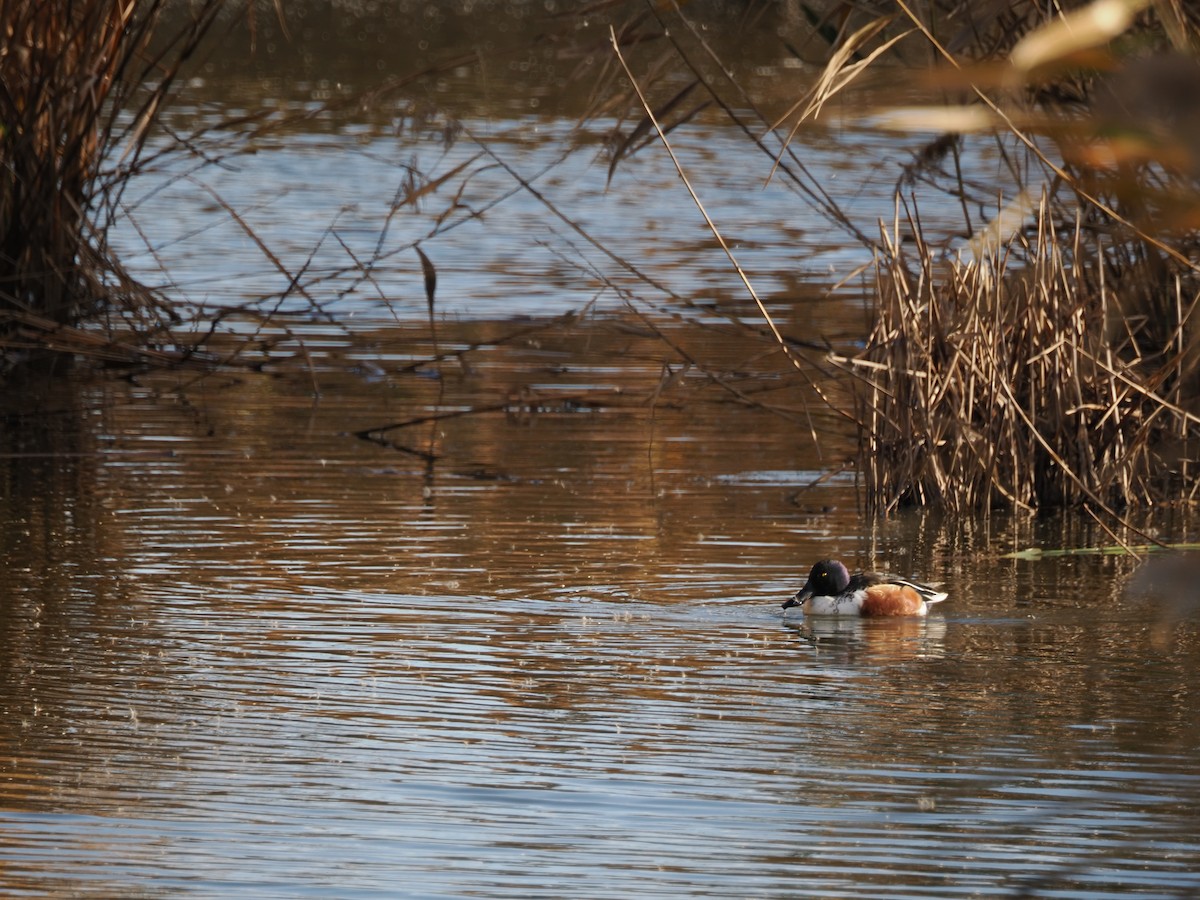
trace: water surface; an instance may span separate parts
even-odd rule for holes
[[[151,377],[58,389],[56,416],[14,413],[6,430],[3,600],[4,890],[8,895],[623,896],[1188,896],[1198,888],[1200,785],[1195,699],[1199,660],[1194,625],[1158,642],[1143,603],[1122,593],[1131,563],[1110,556],[1000,561],[1013,548],[1102,540],[1079,524],[1006,521],[966,530],[922,516],[864,525],[845,477],[806,487],[822,466],[784,419],[723,400],[711,385],[642,405],[531,411],[526,406],[439,421],[433,461],[353,436],[423,399],[431,409],[487,405],[497,384],[525,379],[557,341],[543,334],[540,348],[476,354],[480,375],[446,384],[438,408],[436,380],[387,377],[365,383],[337,368],[317,372],[325,393],[314,402],[306,371],[227,378]],[[824,623],[783,616],[779,606],[813,558],[827,553],[948,583],[953,597],[930,619]],[[608,366],[628,336],[596,326],[570,371],[541,377],[633,393],[659,378],[653,366]]]

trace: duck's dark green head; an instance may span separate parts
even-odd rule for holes
[[[836,560],[821,560],[813,566],[806,583],[799,592],[783,604],[784,608],[800,605],[812,596],[836,596],[845,591],[850,582],[849,572],[843,564]]]

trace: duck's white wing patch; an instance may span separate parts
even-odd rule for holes
[[[930,586],[898,578],[890,579],[891,583],[900,584],[911,588],[915,591],[929,604],[940,602],[948,598],[948,593],[938,591]]]

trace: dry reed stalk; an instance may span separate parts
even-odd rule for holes
[[[1088,245],[1078,224],[1068,243],[1048,224],[1053,220],[1043,200],[1037,232],[1023,250],[1030,262],[1022,268],[1010,264],[1011,245],[979,260],[948,262],[942,272],[930,248],[917,239],[914,252],[902,247],[897,233],[883,235],[877,266],[878,319],[863,352],[854,358],[835,358],[856,378],[861,461],[868,506],[879,513],[905,505],[940,505],[957,514],[1000,507],[1038,510],[1056,506],[1089,504],[1103,510],[1186,499],[1193,486],[1200,435],[1200,418],[1179,402],[1179,391],[1195,369],[1197,297],[1179,299],[1168,343],[1149,356],[1144,351],[1149,333],[1129,335],[1130,319],[1104,280],[1086,277],[1090,269],[1100,269],[1101,251]]]

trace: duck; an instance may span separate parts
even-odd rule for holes
[[[828,558],[818,562],[812,567],[806,583],[797,593],[782,604],[784,610],[799,605],[804,615],[835,615],[869,617],[894,616],[927,616],[930,606],[946,599],[948,594],[926,585],[889,575],[867,572],[851,576],[843,563]]]

